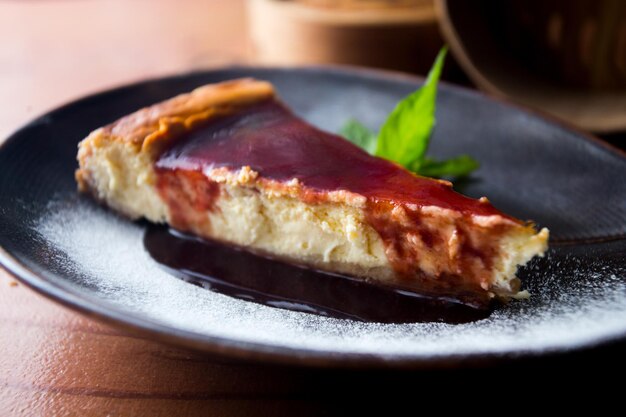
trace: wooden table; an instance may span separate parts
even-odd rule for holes
[[[135,415],[158,416],[189,415],[326,415],[368,408],[375,400],[396,404],[406,402],[413,408],[426,391],[451,392],[482,387],[474,382],[479,378],[507,378],[510,373],[553,369],[580,370],[583,364],[605,360],[611,356],[596,351],[575,356],[512,363],[483,370],[414,372],[352,371],[303,369],[237,362],[172,348],[125,333],[72,312],[38,295],[0,270],[0,416],[118,416]],[[243,1],[223,0],[118,0],[47,0],[43,1],[2,1],[0,8],[0,138],[4,138],[21,124],[53,107],[88,93],[137,80],[228,63],[249,61]],[[548,373],[539,382],[550,386],[560,374]],[[346,388],[358,389],[356,396],[346,394]]]
[[[245,62],[248,58],[248,42],[243,0],[90,0],[86,1],[60,0],[18,1],[0,1],[0,94],[3,109],[0,113],[0,139],[4,137],[21,124],[45,111],[86,94],[142,79],[167,75],[224,64]]]

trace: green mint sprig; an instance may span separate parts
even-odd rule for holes
[[[423,85],[398,103],[385,122],[377,135],[357,120],[351,119],[342,127],[340,134],[353,143],[364,149],[371,154],[393,161],[420,175],[431,177],[461,177],[467,175],[479,167],[478,162],[466,154],[446,160],[436,160],[426,156],[432,131],[436,121],[435,114],[437,87],[447,50],[444,46],[439,53]]]

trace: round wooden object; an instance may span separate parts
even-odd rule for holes
[[[442,31],[456,59],[474,82],[485,91],[547,112],[587,130],[603,133],[626,129],[626,27],[623,23],[612,25],[615,29],[606,34],[592,28],[608,28],[598,16],[582,13],[586,2],[576,2],[577,7],[584,7],[578,14],[572,2],[553,2],[539,8],[541,2],[515,3],[515,20],[511,16],[511,11],[500,2],[487,0],[473,2],[437,0],[436,5]],[[626,13],[626,3],[606,0],[595,6],[604,8],[617,7],[617,14]]]
[[[439,32],[432,0],[410,1],[366,1],[362,2],[348,1],[341,2],[258,0],[248,0],[248,10],[251,36],[257,59],[261,62],[269,64],[290,65],[335,63],[387,68],[423,73],[427,71],[443,42]]]

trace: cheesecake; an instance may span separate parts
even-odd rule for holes
[[[516,274],[518,267],[547,250],[548,229],[537,230],[532,223],[521,221],[496,209],[486,198],[472,199],[454,191],[450,182],[418,176],[392,162],[371,155],[341,137],[318,129],[297,116],[279,100],[271,83],[252,79],[239,79],[205,86],[139,110],[95,131],[79,143],[77,179],[79,189],[126,217],[166,224],[175,229],[291,263],[415,291],[442,293],[475,292],[503,298],[523,296]]]

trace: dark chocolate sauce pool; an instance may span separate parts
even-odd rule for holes
[[[491,304],[487,298],[471,293],[452,296],[426,294],[369,283],[357,278],[323,272],[257,255],[242,249],[182,234],[166,227],[149,225],[144,238],[145,248],[155,261],[175,276],[193,284],[230,296],[274,307],[338,318],[369,322],[394,323],[431,322],[463,323],[486,318],[490,313]]]

